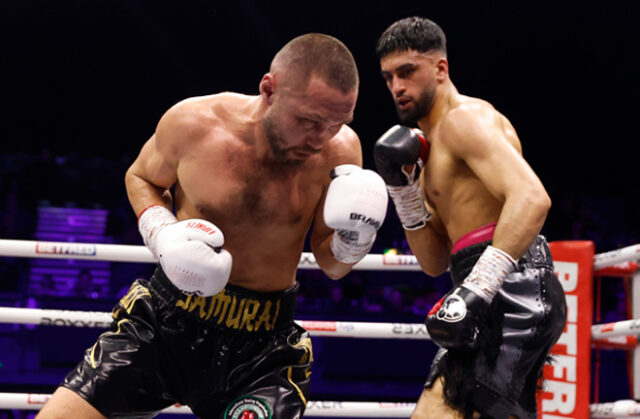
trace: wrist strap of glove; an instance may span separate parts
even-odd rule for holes
[[[405,230],[416,230],[424,227],[431,217],[431,214],[425,206],[419,182],[413,182],[408,185],[402,186],[393,186],[387,185],[387,189],[394,203],[398,215],[402,225]]]
[[[497,293],[508,274],[514,271],[517,266],[517,261],[507,253],[497,248],[490,245],[485,250],[477,261],[469,275],[465,279],[461,285],[475,293],[490,304]]]
[[[138,220],[138,226],[145,245],[150,249],[153,255],[157,258],[156,249],[156,240],[158,231],[165,226],[177,222],[177,219],[171,211],[165,207],[160,205],[152,205],[143,210],[140,214]]]
[[[346,264],[353,264],[359,262],[370,250],[375,240],[376,233],[363,243],[358,240],[362,239],[357,231],[336,229],[330,242],[330,248],[334,258],[339,261]]]

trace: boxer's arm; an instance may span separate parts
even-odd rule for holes
[[[182,102],[172,108],[161,118],[155,133],[144,145],[139,155],[127,172],[125,178],[127,193],[133,208],[138,218],[138,225],[145,244],[158,260],[169,280],[179,289],[187,293],[208,297],[221,291],[227,283],[231,272],[232,260],[230,253],[222,248],[224,244],[224,236],[218,227],[206,220],[198,219],[177,220],[171,209],[171,198],[170,188],[177,182],[177,167],[183,153],[202,137],[202,125],[189,109],[189,105]]]
[[[317,263],[327,276],[333,279],[340,279],[349,272],[354,264],[345,264],[335,259],[330,249],[330,242],[335,231],[327,226],[324,220],[323,211],[326,195],[326,189],[322,199],[318,206],[315,215],[311,237],[311,248]]]
[[[327,276],[333,279],[340,279],[350,271],[354,264],[346,264],[339,261],[334,258],[330,248],[330,244],[335,230],[327,226],[324,220],[324,208],[326,196],[329,184],[331,180],[330,175],[330,170],[335,167],[341,164],[353,164],[362,167],[362,153],[360,141],[357,135],[349,127],[345,126],[337,137],[331,140],[336,142],[331,151],[332,155],[326,169],[326,180],[321,201],[316,208],[310,240],[311,248],[317,263]]]
[[[493,246],[504,251],[517,260],[525,253],[541,230],[551,204],[550,198],[538,177],[516,148],[508,140],[495,115],[495,111],[486,109],[473,109],[462,107],[450,112],[448,116],[443,120],[440,132],[443,143],[458,157],[464,161],[494,197],[504,203],[493,238]]]
[[[424,227],[416,230],[405,230],[405,234],[409,245],[421,268],[425,273],[431,276],[437,276],[443,273],[448,269],[450,261],[451,244],[445,229],[437,212],[430,208],[431,217]]]
[[[186,123],[184,105],[178,104],[165,113],[159,122],[155,133],[143,146],[137,158],[127,171],[125,177],[125,183],[127,194],[135,214],[139,216],[142,211],[152,205],[161,205],[170,209],[172,205],[172,198],[169,190],[177,180],[177,166],[181,149],[188,141],[184,133],[189,131],[182,129]]]
[[[430,148],[430,143],[419,129],[396,125],[386,131],[376,142],[374,149],[374,156],[377,169],[386,183],[400,221],[404,229],[409,244],[423,271],[432,276],[436,276],[446,271],[449,264],[450,243],[445,229],[438,214],[429,206],[424,197],[428,195],[424,189],[426,183],[425,172],[421,170],[428,159]]]
[[[145,144],[137,158],[127,171],[125,177],[125,184],[128,197],[134,211],[137,216],[146,208],[152,205],[161,205],[171,209],[172,198],[169,189],[176,181],[175,171],[175,167],[168,162],[164,158],[157,148],[155,133]]]

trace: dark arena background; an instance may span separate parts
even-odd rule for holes
[[[142,244],[124,188],[124,174],[165,110],[183,98],[231,90],[254,95],[274,53],[292,37],[308,32],[323,32],[339,38],[354,52],[362,83],[352,126],[362,139],[365,167],[373,169],[372,148],[376,139],[398,120],[374,51],[377,38],[386,27],[399,18],[417,14],[437,21],[447,34],[451,79],[461,93],[486,99],[511,120],[521,138],[524,155],[544,183],[553,202],[543,233],[551,240],[593,240],[599,253],[640,242],[638,154],[640,3],[633,1],[592,2],[310,1],[248,1],[28,0],[0,2],[0,80],[2,101],[0,146],[0,239]],[[431,341],[330,338],[314,338],[313,400],[416,401],[436,347]],[[319,271],[301,270],[298,277],[302,290],[298,303],[298,319],[420,323],[432,305],[450,286],[448,274],[433,278],[417,272],[354,271],[340,281],[331,281]],[[101,311],[109,311],[133,280],[150,276],[152,264],[95,262],[0,257],[0,306]],[[0,392],[50,393],[103,330],[99,329],[0,324]],[[606,401],[631,398],[624,351],[607,351],[600,354],[599,400]],[[392,205],[371,253],[410,252]],[[603,282],[602,322],[628,319],[622,280]],[[33,418],[34,412],[0,410],[0,418]]]

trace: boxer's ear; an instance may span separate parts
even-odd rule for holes
[[[263,77],[260,83],[259,88],[260,94],[266,102],[270,105],[273,101],[273,96],[275,91],[276,85],[276,80],[274,75],[270,73],[266,73]]]
[[[437,81],[441,83],[445,81],[449,73],[448,61],[445,57],[441,57],[436,61],[435,65],[436,73],[436,77]]]

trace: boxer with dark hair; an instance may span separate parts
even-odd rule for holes
[[[521,143],[511,123],[488,102],[460,94],[450,79],[445,36],[441,28],[430,19],[411,17],[393,23],[379,38],[377,48],[382,73],[404,126],[394,126],[377,141],[375,148],[376,166],[386,183],[409,243],[423,270],[434,277],[450,269],[453,288],[429,313],[426,322],[431,337],[441,348],[434,359],[428,379],[412,418],[459,418],[476,417],[533,419],[537,417],[535,396],[543,365],[551,348],[563,331],[566,312],[564,292],[555,275],[547,243],[539,234],[550,206],[550,200],[541,182],[522,156]]]
[[[293,39],[277,53],[259,85],[259,96],[224,93],[184,100],[167,111],[125,176],[126,187],[144,242],[160,262],[151,280],[137,280],[113,311],[114,322],[110,331],[102,334],[40,412],[39,418],[149,417],[174,403],[187,404],[199,418],[302,418],[308,398],[312,356],[309,334],[293,321],[297,290],[296,273],[308,229],[316,262],[334,280],[343,276],[369,251],[386,212],[388,198],[384,182],[374,171],[363,170],[359,137],[347,124],[352,120],[359,84],[356,65],[347,47],[337,39],[323,34],[309,34]]]

